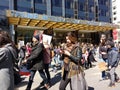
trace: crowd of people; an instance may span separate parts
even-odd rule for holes
[[[24,65],[30,72],[29,80],[27,85],[26,90],[31,90],[32,84],[34,80],[34,77],[37,71],[39,72],[40,76],[43,80],[40,84],[39,87],[44,87],[48,90],[51,86],[51,76],[49,71],[49,67],[52,67],[53,71],[57,72],[58,68],[62,70],[62,77],[60,83],[59,90],[66,90],[66,86],[70,83],[70,89],[73,90],[79,90],[80,87],[81,89],[82,90],[88,90],[88,86],[85,77],[84,69],[88,69],[93,67],[92,63],[97,62],[95,58],[96,52],[99,47],[99,59],[100,61],[105,62],[105,66],[108,68],[106,70],[102,70],[101,75],[102,80],[108,79],[109,77],[110,81],[110,85],[108,86],[112,87],[115,86],[115,82],[120,82],[120,80],[115,70],[117,68],[120,58],[120,52],[119,45],[117,46],[110,37],[110,39],[109,39],[103,34],[100,39],[100,44],[97,46],[90,43],[79,43],[75,33],[71,32],[66,33],[65,42],[59,45],[51,47],[50,43],[49,45],[47,40],[43,41],[43,35],[42,33],[34,35],[33,35],[31,43],[27,43],[26,45],[22,46],[18,49],[15,45],[13,41],[11,39],[9,35],[10,34],[5,31],[1,30],[0,33],[0,77],[4,77],[0,79],[0,89],[3,90],[14,90],[14,85],[16,81],[22,81],[17,79],[21,77],[17,77],[16,79],[16,75],[19,74],[19,68],[20,68]],[[54,62],[54,64],[51,63]]]

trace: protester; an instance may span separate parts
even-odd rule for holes
[[[100,58],[99,56],[100,60],[101,60],[105,62],[107,65],[107,60],[108,62],[107,57],[107,51],[106,40],[106,36],[104,35],[102,35],[100,40],[99,53]],[[102,71],[102,80],[108,79],[107,78],[107,76],[105,71],[106,70]]]
[[[118,51],[114,49],[114,42],[111,41],[107,43],[108,51],[108,66],[110,77],[110,82],[109,86],[112,87],[116,86],[115,85],[115,82],[120,82],[120,80],[118,76],[115,71],[115,70],[118,65],[119,58],[118,57]]]
[[[24,45],[20,47],[19,52],[19,59],[18,66],[21,67],[23,60],[24,62],[25,57],[26,49]]]
[[[46,76],[43,70],[44,69],[43,56],[43,51],[44,49],[42,41],[42,35],[40,34],[41,35],[37,35],[33,36],[32,41],[33,41],[33,45],[32,50],[30,56],[27,58],[27,62],[30,70],[30,75],[28,84],[26,90],[31,90],[31,88],[33,81],[34,76],[37,70],[38,70],[38,71],[44,82],[44,86],[47,88],[48,88]]]
[[[0,31],[0,90],[14,90],[14,72],[13,70],[15,61],[17,58],[17,53],[15,48],[13,44],[11,39],[9,38],[9,34],[5,31]]]
[[[27,42],[26,47],[26,58],[30,56],[32,48],[31,43],[29,42]]]
[[[47,76],[47,83],[50,87],[51,81],[50,83],[51,76],[50,78],[49,66],[51,62],[52,56],[51,55],[50,46],[47,41],[44,41],[43,44],[44,46],[43,57],[45,68],[45,72]]]
[[[59,51],[62,53],[62,57],[60,58],[64,58],[61,60],[64,60],[62,79],[60,83],[59,90],[65,90],[65,89],[69,82],[70,84],[70,86],[71,90],[79,90],[81,87],[81,90],[87,90],[87,87],[86,82],[84,76],[84,74],[82,73],[84,73],[80,65],[81,65],[82,51],[78,45],[77,43],[76,45],[77,40],[76,35],[74,33],[70,32],[69,32],[66,37],[66,44],[64,48],[63,46],[63,50]],[[80,76],[80,79],[78,82],[78,79],[79,77],[78,75],[79,74]],[[73,78],[76,76],[77,76],[78,76],[78,77],[78,78],[76,77],[77,79]],[[82,82],[80,84],[79,82],[79,81]]]

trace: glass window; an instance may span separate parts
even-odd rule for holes
[[[99,4],[104,5],[106,5],[106,1],[108,0],[98,0]]]
[[[89,12],[94,12],[94,6],[93,5],[89,5],[88,10],[89,8]]]
[[[114,6],[113,9],[116,9],[116,6]]]
[[[10,9],[9,8],[9,1],[11,0],[5,0],[2,2],[1,0],[0,5],[0,10]]]
[[[17,10],[20,11],[32,12],[31,5],[31,0],[17,0]]]
[[[106,10],[102,9],[101,8],[99,15],[102,16],[106,16]]]
[[[52,0],[52,5],[58,7],[62,7],[62,0]]]
[[[62,0],[52,0],[51,5],[51,14],[55,16],[62,16]]]
[[[73,9],[73,5],[74,7],[73,3],[74,4],[73,1],[74,0],[65,0],[65,8],[69,9]]]
[[[46,0],[35,0],[35,13],[44,14],[48,13],[47,12]]]
[[[114,12],[113,15],[116,15],[116,12]]]
[[[78,10],[80,11],[84,11],[85,9],[85,3],[79,2],[78,5]]]
[[[44,4],[42,3],[46,4],[46,0],[35,0],[35,3],[39,3]]]
[[[114,17],[114,20],[116,20],[116,17]]]

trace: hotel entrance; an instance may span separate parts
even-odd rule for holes
[[[55,16],[42,15],[33,13],[22,12],[11,10],[6,10],[6,16],[10,25],[14,25],[17,26],[17,30],[15,27],[15,35],[18,37],[17,40],[18,43],[19,39],[24,39],[25,42],[30,41],[33,34],[34,30],[45,30],[51,28],[53,29],[54,33],[53,33],[55,37],[52,38],[56,40],[57,40],[58,37],[58,41],[62,41],[64,34],[65,33],[69,31],[78,31],[79,40],[82,42],[90,42],[92,43],[98,41],[99,37],[99,32],[103,32],[112,30],[118,27],[119,26],[110,23],[102,22],[89,21],[76,19],[68,18],[59,17]],[[23,27],[25,28],[20,28]],[[58,32],[58,36],[57,34]],[[84,32],[84,36],[83,34]]]

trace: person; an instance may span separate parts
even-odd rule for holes
[[[45,74],[43,70],[44,69],[43,56],[43,51],[44,47],[42,41],[42,35],[40,34],[41,35],[37,35],[33,36],[32,41],[33,41],[33,45],[32,50],[30,55],[27,59],[27,63],[29,67],[28,69],[30,69],[30,75],[28,84],[26,90],[31,90],[31,88],[35,74],[37,70],[38,70],[38,71],[44,82],[44,85],[47,89],[47,80],[46,82],[47,79]],[[32,65],[29,65],[30,64]]]
[[[74,81],[76,82],[76,80],[75,80],[72,82],[73,79],[71,78],[78,74],[77,70],[78,71],[82,74],[81,76],[81,80],[80,80],[82,83],[83,84],[79,84],[78,87],[81,86],[81,90],[87,90],[87,86],[86,83],[84,83],[82,82],[86,82],[85,81],[82,68],[81,69],[80,63],[81,65],[82,52],[81,48],[80,48],[76,42],[77,42],[77,38],[75,34],[71,32],[69,32],[66,37],[66,44],[60,52],[62,54],[61,59],[62,60],[64,60],[64,63],[62,71],[62,78],[60,83],[59,90],[67,90],[65,89],[69,82],[70,84],[70,86],[71,90],[79,90],[79,88],[77,89],[73,89],[77,87],[76,83],[74,83]]]
[[[115,85],[115,82],[120,82],[120,80],[116,72],[115,71],[116,67],[118,66],[119,56],[118,51],[114,49],[114,42],[111,41],[107,43],[108,51],[108,66],[110,78],[110,82],[109,86],[112,87],[116,86]]]
[[[26,58],[30,56],[32,48],[30,47],[32,47],[30,42],[27,42],[26,47]]]
[[[18,66],[21,67],[22,66],[22,62],[23,62],[25,58],[25,55],[26,49],[24,45],[20,47],[19,52],[19,59]]]
[[[13,69],[14,67],[14,63],[17,58],[17,53],[12,41],[9,37],[9,34],[5,31],[0,31],[0,90],[14,90],[14,73]]]
[[[49,65],[51,62],[52,56],[51,55],[50,46],[47,41],[45,41],[43,42],[44,48],[43,53],[43,57],[45,68],[45,72],[47,76],[47,83],[50,87],[51,81],[50,83],[51,78],[49,70]]]
[[[105,62],[107,65],[107,60],[108,62],[107,57],[107,52],[106,39],[105,35],[102,35],[100,40],[99,53],[100,58],[99,56],[100,60],[101,60]],[[107,79],[107,76],[105,71],[106,70],[102,71],[102,77],[101,75],[102,79],[100,80],[104,80]]]

